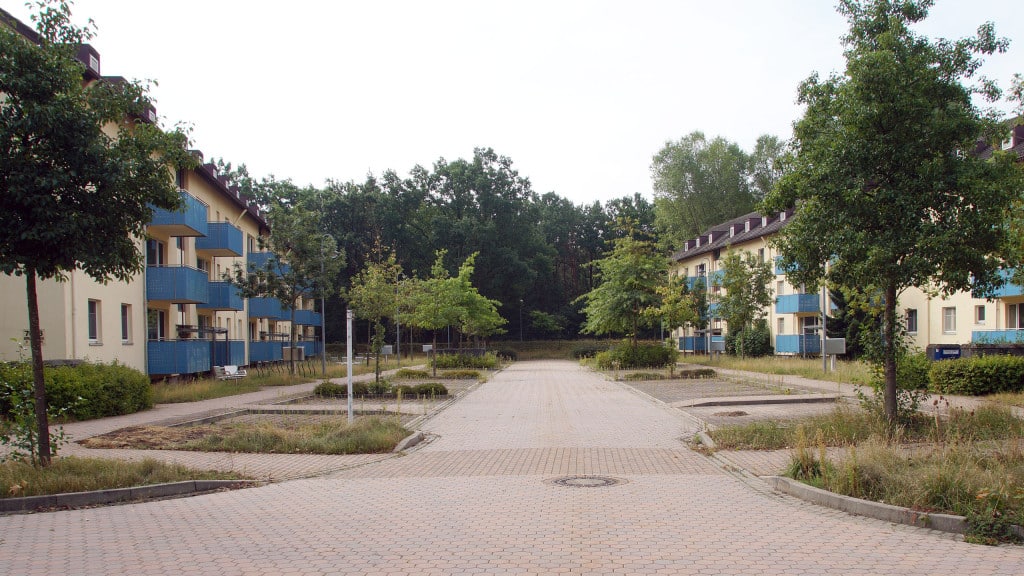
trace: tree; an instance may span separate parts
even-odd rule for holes
[[[37,461],[45,467],[51,460],[36,281],[50,279],[62,280],[78,269],[100,282],[128,280],[143,271],[143,258],[138,246],[155,208],[178,210],[181,201],[170,170],[191,165],[192,158],[187,152],[187,135],[180,130],[164,132],[158,126],[139,120],[151,106],[145,87],[136,82],[83,82],[85,67],[74,57],[78,46],[92,38],[93,30],[74,27],[67,2],[41,2],[39,14],[32,16],[38,31],[37,44],[15,32],[7,22],[0,22],[0,211],[4,215],[0,233],[0,273],[25,277],[38,435]]]
[[[504,332],[501,327],[508,322],[498,314],[497,307],[501,304],[494,300],[482,296],[472,283],[470,278],[474,274],[476,253],[469,255],[460,267],[458,276],[449,280],[453,285],[453,292],[457,295],[459,310],[459,326],[462,333],[474,338],[485,338],[493,334]]]
[[[615,333],[625,333],[631,338],[633,347],[637,347],[638,333],[641,328],[652,326],[657,322],[648,310],[661,304],[657,289],[667,281],[667,260],[658,253],[653,243],[636,239],[629,235],[614,240],[612,251],[596,262],[600,282],[595,288],[577,300],[585,302],[584,311],[586,320],[582,331],[597,335]]]
[[[774,278],[774,272],[769,262],[761,262],[755,254],[748,252],[741,253],[731,250],[722,259],[722,277],[718,284],[725,292],[718,298],[718,313],[726,321],[730,335],[737,336],[744,331],[754,327],[755,321],[764,319],[766,307],[772,303],[772,293],[771,284]],[[740,339],[739,356],[743,357],[742,339]]]
[[[998,131],[994,117],[982,113],[972,102],[972,93],[995,94],[989,82],[973,89],[962,84],[974,76],[983,55],[1006,49],[1007,41],[996,38],[992,24],[981,25],[976,36],[955,41],[933,41],[912,31],[910,26],[926,18],[931,0],[842,0],[838,8],[850,25],[844,38],[846,73],[821,80],[814,74],[799,86],[799,102],[807,107],[803,117],[794,124],[794,152],[785,174],[765,204],[766,211],[796,206],[795,217],[775,239],[790,281],[815,286],[821,279],[844,286],[877,286],[881,289],[883,338],[880,363],[885,368],[884,410],[891,423],[897,419],[897,300],[903,288],[927,285],[947,294],[972,288],[984,292],[1001,283],[999,272],[1008,238],[1003,219],[1020,182],[1011,158],[997,151],[987,162],[973,153],[979,138],[989,138]]]
[[[656,292],[660,299],[660,305],[648,308],[647,313],[653,319],[669,327],[678,327],[691,325],[703,330],[706,319],[702,320],[706,306],[706,293],[702,279],[691,287],[687,277],[680,276],[673,276],[665,283],[656,287]]]
[[[708,227],[752,211],[757,201],[752,193],[748,176],[749,157],[737,144],[720,137],[709,140],[700,132],[694,132],[676,141],[670,141],[653,157],[651,169],[655,199],[654,205],[656,223],[662,234],[662,241],[670,248],[681,246],[683,242],[704,232]]]
[[[385,329],[382,319],[390,317],[394,319],[398,309],[398,283],[402,270],[396,261],[393,252],[375,262],[369,262],[366,266],[352,281],[351,287],[344,293],[356,315],[356,316],[370,321],[373,327],[372,352],[375,356],[375,382],[380,382],[380,354],[384,343]]]
[[[320,219],[310,203],[315,203],[313,190],[300,190],[289,181],[275,181],[271,179],[263,182],[264,187],[276,189],[275,202],[271,207],[267,218],[271,231],[269,237],[260,237],[260,246],[274,254],[263,266],[250,265],[247,269],[237,263],[232,272],[225,273],[225,280],[238,287],[243,298],[265,297],[276,298],[290,311],[290,347],[294,350],[296,342],[295,312],[299,299],[310,295],[325,296],[335,291],[338,270],[344,265],[345,255],[338,251],[333,237],[322,231]],[[290,374],[295,372],[294,356],[289,359]],[[296,203],[285,203],[281,198],[297,199]]]
[[[413,280],[410,292],[410,311],[407,318],[407,324],[426,330],[433,331],[432,355],[437,351],[437,331],[458,323],[462,314],[459,295],[444,265],[446,250],[438,250],[429,278]],[[436,377],[436,363],[432,363],[434,372]]]

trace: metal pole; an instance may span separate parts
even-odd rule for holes
[[[321,300],[321,353],[322,377],[326,378],[326,309],[325,307],[326,303],[324,295],[322,293]]]
[[[346,312],[347,325],[346,330],[347,366],[347,409],[348,421],[351,425],[354,419],[353,412],[353,343],[352,339],[354,312],[349,308]]]
[[[822,331],[821,347],[823,363],[823,372],[828,373],[828,363],[826,351],[827,330],[826,326],[827,318],[827,309],[828,303],[827,288],[823,283],[822,290],[822,310],[821,315],[822,321],[821,325]]]

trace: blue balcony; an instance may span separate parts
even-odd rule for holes
[[[305,326],[322,326],[322,317],[320,313],[309,310],[295,310],[295,324]]]
[[[303,349],[305,357],[309,357],[318,356],[322,347],[320,342],[316,341],[296,341],[296,347]]]
[[[197,237],[206,236],[208,232],[207,213],[207,206],[196,198],[181,189],[182,205],[182,211],[174,212],[158,208],[154,209],[153,219],[149,225],[149,233],[160,234],[170,236]]]
[[[263,297],[259,298],[253,298],[249,299],[249,309],[248,314],[250,318],[267,318],[286,321],[289,320],[289,315],[283,308],[281,302],[275,298],[270,298]]]
[[[262,361],[279,361],[283,359],[283,347],[288,343],[279,341],[255,341],[249,343],[249,362],[252,363]]]
[[[250,270],[263,270],[267,269],[269,264],[271,272],[282,274],[286,274],[290,271],[290,267],[286,264],[281,263],[278,259],[276,254],[272,252],[250,252],[247,256],[247,265]],[[270,264],[271,261],[275,261],[277,264]]]
[[[687,336],[679,338],[679,350],[686,352],[705,352],[707,348],[707,342],[705,337],[701,336]]]
[[[977,298],[1002,298],[1020,296],[1024,295],[1024,287],[1013,283],[1013,278],[1016,272],[1016,269],[1000,270],[1000,276],[1006,282],[1003,286],[989,293],[982,293],[979,291],[972,291],[972,297]]]
[[[1024,343],[1024,329],[1011,329],[1007,330],[992,330],[972,331],[971,342],[977,344],[997,344],[1016,343],[1014,344]]]
[[[819,336],[815,335],[797,335],[777,335],[775,350],[776,354],[816,354],[820,353],[821,347],[821,341]]]
[[[150,301],[164,301],[174,303],[190,303],[197,304],[209,302],[209,284],[207,272],[185,266],[171,267],[151,267],[146,268],[146,298]]]
[[[147,341],[148,371],[150,375],[189,374],[209,371],[211,367],[211,344],[210,340],[190,339],[184,340]]]
[[[244,301],[239,293],[238,288],[227,282],[219,281],[217,282],[208,282],[208,299],[206,303],[198,305],[198,309],[240,311],[244,310]]]
[[[245,356],[245,342],[241,340],[216,340],[210,342],[212,354],[211,355],[211,361],[213,366],[237,365],[235,366],[247,364]]]
[[[237,257],[243,255],[243,234],[241,230],[226,222],[209,222],[207,235],[196,239],[196,249],[198,253],[216,257]]]
[[[776,314],[787,314],[816,313],[820,313],[820,297],[816,294],[791,294],[777,297],[775,309]]]

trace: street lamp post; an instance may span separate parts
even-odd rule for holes
[[[353,342],[352,338],[354,313],[350,308],[346,312],[346,318],[347,322],[346,329],[346,340],[347,368],[346,372],[347,378],[347,411],[348,421],[351,425],[354,419],[353,410]]]
[[[519,315],[520,341],[523,342],[523,309],[524,303],[523,299],[518,300],[520,304]]]

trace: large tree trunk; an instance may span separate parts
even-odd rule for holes
[[[51,462],[51,451],[48,420],[48,411],[45,386],[39,313],[36,286],[36,274],[34,268],[29,268],[26,272],[26,281],[28,304],[31,357],[32,362],[34,386],[34,405],[38,428],[37,444],[38,448],[38,461],[41,466],[49,466]]]
[[[884,340],[882,349],[883,353],[885,386],[884,395],[884,408],[886,417],[891,426],[895,426],[897,418],[897,363],[896,320],[897,292],[895,284],[890,282],[886,287],[885,296],[883,322],[883,336]]]

